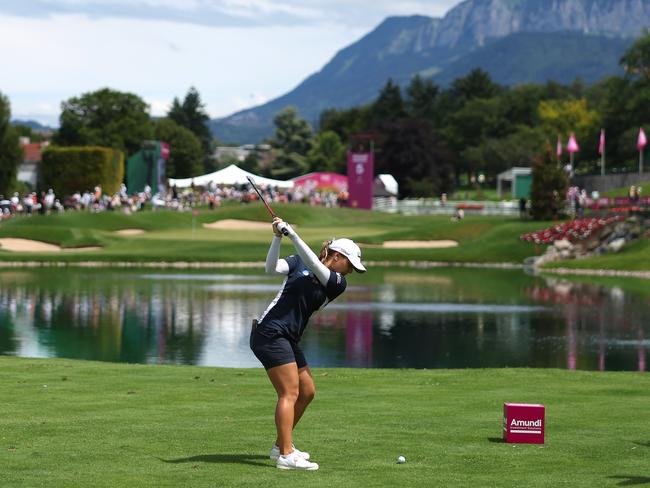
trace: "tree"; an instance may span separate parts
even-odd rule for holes
[[[241,169],[257,174],[261,174],[260,162],[258,157],[255,151],[251,151],[245,158],[243,161],[238,164]]]
[[[439,87],[429,79],[423,80],[419,75],[415,75],[406,90],[407,94],[406,108],[410,117],[425,119],[430,121],[436,125],[437,118],[437,99],[439,92]]]
[[[112,90],[107,87],[98,91],[86,93],[78,97],[74,97],[62,103],[62,112],[60,116],[60,128],[53,140],[55,144],[66,146],[101,146],[119,149],[129,155],[138,151],[143,140],[151,139],[153,132],[153,126],[149,117],[147,104],[137,95]]]
[[[9,100],[0,92],[0,193],[7,194],[16,179],[17,169],[22,159],[22,151],[19,144],[18,135],[10,123],[11,113]]]
[[[18,137],[26,137],[32,142],[44,142],[47,138],[43,134],[36,132],[30,127],[26,125],[20,124],[13,124],[13,127]]]
[[[170,146],[170,153],[166,168],[166,176],[169,178],[185,178],[197,176],[203,174],[203,153],[199,139],[188,129],[179,125],[169,118],[164,118],[156,121],[154,135],[157,140],[167,142]]]
[[[341,141],[337,133],[332,131],[326,131],[318,134],[314,146],[308,155],[309,162],[311,171],[319,171],[346,172],[346,147]]]
[[[642,35],[636,39],[636,40],[624,54],[620,60],[620,63],[628,74],[632,76],[640,76],[647,81],[650,80],[650,32],[647,28]]]
[[[304,119],[298,117],[296,109],[292,107],[287,107],[275,116],[274,123],[276,127],[275,136],[269,142],[273,148],[277,149],[277,154],[270,168],[270,174],[277,178],[291,178],[306,173],[309,168],[306,155],[313,149],[314,142],[312,130]]]
[[[517,130],[505,137],[484,139],[480,144],[468,148],[461,152],[461,160],[472,161],[473,172],[482,172],[490,179],[499,173],[515,166],[529,167],[545,144],[546,138],[540,129],[520,125]]]
[[[497,84],[493,82],[489,74],[480,68],[476,68],[464,77],[458,78],[452,83],[451,92],[454,97],[463,100],[471,100],[475,98],[492,98],[501,92],[501,87]]]
[[[391,173],[400,184],[400,194],[404,196],[425,196],[438,195],[444,192],[450,192],[453,187],[453,171],[450,156],[440,138],[434,131],[430,122],[420,119],[401,119],[384,123],[379,130],[377,137],[378,147],[376,173]]]
[[[480,145],[488,138],[502,138],[512,130],[510,122],[502,114],[497,97],[488,99],[475,99],[467,101],[462,107],[450,114],[443,130],[448,145],[458,156],[457,163],[455,167],[457,181],[462,173],[472,173],[477,171],[479,165],[472,157],[471,152],[466,152],[467,148]]]
[[[370,124],[371,105],[366,106],[354,107],[344,110],[329,109],[322,112],[320,116],[319,126],[319,130],[323,132],[328,131],[334,131],[344,143],[349,140],[351,134],[367,131]]]
[[[390,78],[371,107],[371,118],[376,127],[381,123],[402,118],[406,116],[406,110],[404,101],[402,97],[400,87],[395,85]]]
[[[198,90],[194,87],[190,87],[182,103],[175,97],[171,108],[167,115],[169,119],[190,130],[200,141],[204,156],[204,170],[209,169],[212,152],[212,136],[208,124],[210,118],[206,111]]]
[[[586,98],[575,100],[555,100],[541,101],[539,105],[539,113],[542,126],[548,137],[551,138],[558,134],[567,135],[571,132],[584,136],[598,129],[600,118],[597,112],[588,108]]]
[[[531,212],[534,219],[539,220],[549,220],[558,218],[565,205],[565,201],[568,184],[567,176],[556,160],[549,142],[545,152],[541,154],[536,158],[532,167],[531,206]]]

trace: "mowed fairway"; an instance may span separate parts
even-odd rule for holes
[[[611,373],[518,369],[466,370],[400,370],[314,369],[318,395],[296,433],[297,446],[310,451],[322,468],[317,472],[282,472],[266,456],[274,439],[273,412],[275,397],[262,369],[222,369],[180,366],[144,366],[62,360],[41,360],[0,357],[0,395],[3,404],[0,419],[0,485],[15,487],[145,487],[300,486],[321,487],[382,486],[585,486],[628,486],[650,482],[650,408],[650,376],[637,373]],[[546,445],[514,445],[501,443],[503,402],[538,402],[546,405]],[[405,465],[395,464],[399,454],[407,458]]]
[[[39,260],[44,261],[204,261],[224,262],[262,261],[265,257],[271,235],[270,224],[268,230],[208,229],[202,226],[221,220],[232,219],[259,222],[269,222],[268,214],[261,204],[244,205],[231,204],[213,211],[203,208],[196,217],[191,212],[147,211],[127,216],[118,212],[94,214],[86,212],[69,212],[63,215],[37,216],[14,219],[4,222],[0,228],[0,237],[24,238],[57,244],[66,248],[101,246],[100,250],[86,252],[36,253],[0,251],[0,260],[7,261]],[[349,237],[370,246],[364,249],[364,260],[420,260],[478,262],[518,262],[542,250],[518,240],[521,234],[538,228],[540,223],[522,222],[512,218],[484,217],[470,217],[458,223],[445,216],[404,216],[348,209],[315,207],[295,205],[277,205],[276,211],[296,227],[301,236],[315,249],[329,237]],[[459,247],[444,249],[382,249],[380,245],[386,240],[453,240],[459,242]],[[118,235],[117,230],[140,229],[144,233],[133,235]],[[285,239],[286,252],[293,252],[290,243]]]

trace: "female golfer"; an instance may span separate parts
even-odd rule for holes
[[[251,349],[266,369],[267,374],[278,395],[275,416],[277,435],[276,441],[270,453],[270,458],[277,461],[276,468],[287,469],[318,470],[318,464],[309,461],[309,453],[298,450],[292,443],[292,431],[316,393],[311,373],[304,355],[298,344],[311,315],[341,294],[346,288],[345,275],[355,270],[359,272],[367,271],[360,261],[361,253],[359,247],[349,239],[336,239],[323,244],[319,257],[315,255],[290,226],[279,218],[273,220],[274,236],[266,258],[266,273],[286,275],[279,292],[258,320],[253,321],[250,342]],[[283,232],[290,238],[298,254],[279,260],[280,244]]]

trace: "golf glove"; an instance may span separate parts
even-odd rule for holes
[[[285,235],[290,236],[294,235],[295,232],[289,224],[283,221],[277,224],[277,229]]]

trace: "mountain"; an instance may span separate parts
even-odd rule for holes
[[[417,73],[444,85],[476,67],[485,68],[500,84],[543,83],[549,80],[569,82],[579,77],[588,82],[621,72],[618,60],[625,50],[650,22],[650,3],[646,0],[466,0],[452,9],[442,19],[422,16],[389,17],[363,38],[338,52],[320,71],[310,76],[288,93],[263,105],[236,113],[228,117],[211,121],[211,129],[218,139],[230,142],[255,142],[273,133],[272,120],[276,112],[289,105],[297,107],[300,115],[312,123],[316,122],[321,111],[328,108],[345,108],[372,101],[389,78],[403,86]]]
[[[578,77],[589,85],[608,75],[623,75],[624,71],[619,64],[619,60],[626,49],[633,43],[634,39],[565,31],[556,33],[516,33],[490,43],[447,65],[444,71],[433,77],[438,84],[446,85],[475,68],[480,68],[489,73],[494,81],[503,85],[515,85],[533,82],[545,83],[548,79],[568,85]]]
[[[11,121],[11,125],[20,125],[28,127],[37,132],[52,132],[55,130],[50,127],[33,120],[21,120],[15,119]]]

